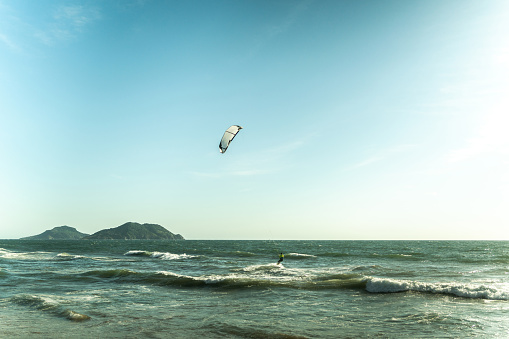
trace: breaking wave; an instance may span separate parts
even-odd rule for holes
[[[87,257],[79,255],[74,255],[67,253],[59,253],[56,257],[57,260],[66,261],[68,261],[80,259],[84,259]]]
[[[275,288],[279,287],[295,289],[314,290],[341,289],[349,289],[362,290],[372,293],[384,293],[415,292],[448,295],[466,298],[501,300],[509,300],[509,292],[493,286],[466,284],[452,282],[446,283],[433,283],[372,277],[352,272],[335,273],[325,272],[318,273],[295,269],[294,270],[273,264],[255,265],[235,270],[227,274],[217,274],[197,276],[186,275],[168,271],[146,272],[138,272],[125,269],[90,271],[78,275],[84,279],[104,279],[122,283],[148,284],[155,285],[187,288],[204,287],[230,289],[257,288]]]
[[[195,276],[180,274],[170,271],[140,272],[124,269],[91,271],[79,274],[76,278],[81,279],[108,280],[121,283],[149,284],[154,285],[185,288],[202,287],[230,289],[257,288],[280,287],[297,289],[314,290],[345,288],[364,289],[366,285],[363,276],[356,274],[325,274],[320,276],[305,274],[298,270],[288,270],[281,266],[269,264],[270,265],[259,265],[247,267],[228,274],[218,274]]]
[[[26,306],[60,317],[65,318],[69,320],[79,322],[91,319],[88,315],[82,314],[76,312],[65,308],[58,302],[48,297],[37,296],[37,295],[22,294],[10,298],[10,301],[14,303],[19,305]]]
[[[275,263],[270,263],[272,264],[258,265],[251,265],[243,268],[237,269],[235,270],[238,271],[252,272],[255,271],[266,271],[279,270],[284,268],[283,264],[278,265]]]
[[[366,291],[374,293],[388,293],[405,292],[410,291],[437,294],[454,295],[460,297],[481,299],[504,300],[509,300],[509,292],[501,290],[495,287],[491,286],[467,284],[455,283],[432,283],[404,280],[400,280],[384,278],[366,278]]]
[[[176,254],[168,252],[159,252],[155,251],[155,252],[136,250],[132,250],[127,252],[123,255],[128,256],[140,256],[147,257],[156,258],[164,260],[176,260],[193,258],[197,257],[197,256],[185,254]]]
[[[47,260],[52,259],[52,257],[50,253],[41,251],[35,252],[16,252],[4,249],[5,248],[0,248],[0,258],[10,259],[17,260]]]

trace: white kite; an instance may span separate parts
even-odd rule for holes
[[[220,142],[219,147],[221,153],[225,153],[229,145],[234,138],[237,134],[242,128],[241,126],[235,125],[231,125],[225,132]]]

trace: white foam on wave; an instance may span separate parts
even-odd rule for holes
[[[229,282],[235,284],[239,284],[246,283],[251,284],[256,284],[260,282],[288,282],[293,280],[293,277],[283,276],[277,276],[266,274],[247,275],[240,273],[229,273],[231,274],[220,275],[222,274],[204,276],[195,278],[195,279],[204,281],[207,284],[215,284],[225,282]]]
[[[212,284],[216,283],[221,282],[228,279],[238,279],[244,277],[242,276],[237,274],[217,275],[219,274],[214,275],[200,276],[196,277],[185,275],[180,274],[169,271],[158,271],[157,274],[161,274],[167,276],[178,278],[184,278],[191,279],[197,281],[202,281],[206,283]]]
[[[212,275],[208,276],[200,277],[198,279],[203,281],[207,284],[214,284],[229,280],[234,281],[239,281],[242,279],[246,280],[246,277],[240,275],[234,274],[230,274],[226,275]]]
[[[130,250],[123,255],[128,256],[146,256],[154,258],[156,258],[164,260],[174,260],[185,259],[194,258],[198,256],[190,255],[185,254],[187,253],[180,254],[176,254],[168,252],[159,252],[157,251],[153,252],[138,250]]]
[[[7,250],[3,248],[0,248],[0,257],[4,258],[8,258],[9,254],[13,252]]]
[[[36,295],[24,294],[12,297],[10,300],[15,303],[21,305],[25,305],[43,311],[48,312],[57,316],[62,316],[72,321],[82,321],[92,319],[88,316],[68,309],[64,309],[61,303],[57,301],[52,297],[45,296],[41,295]]]
[[[366,283],[366,291],[374,293],[392,293],[410,291],[431,293],[440,294],[446,294],[455,295],[460,297],[499,300],[509,300],[509,292],[492,286],[454,283],[434,283],[420,282],[405,280],[400,280],[384,278],[367,278]]]
[[[168,252],[155,252],[150,256],[157,258],[159,258],[163,260],[174,260],[185,259],[194,258],[197,256],[191,255],[187,255],[186,253],[180,254],[176,254]]]
[[[101,298],[100,293],[97,292],[97,290],[89,290],[85,292],[81,290],[77,291],[67,292],[66,295],[67,299],[76,302],[88,302],[98,300],[102,299]]]
[[[128,256],[145,255],[149,255],[150,253],[150,252],[138,250],[131,250],[127,252],[123,255]]]
[[[199,276],[195,277],[176,273],[169,271],[159,271],[156,273],[171,277],[187,279],[204,282],[206,284],[215,284],[220,283],[226,280],[238,280],[246,277],[239,275],[235,274],[221,275],[215,275]]]
[[[58,259],[65,260],[72,260],[86,258],[85,256],[78,255],[74,255],[67,253],[63,252],[65,253],[60,253],[56,255],[57,260]]]
[[[11,251],[1,248],[0,251],[0,257],[8,259],[25,260],[45,260],[52,259],[51,254],[50,252],[44,252],[40,251],[36,252],[15,252]]]
[[[261,271],[268,271],[276,269],[282,269],[285,267],[281,264],[271,263],[270,264],[252,265],[239,269],[246,272]]]
[[[238,272],[236,273],[220,274],[216,274],[197,276],[192,276],[184,275],[176,273],[169,271],[158,271],[157,274],[161,274],[166,276],[178,278],[190,279],[194,281],[200,281],[212,285],[225,282],[240,283],[263,281],[274,281],[285,282],[290,281],[295,278],[291,276],[278,276],[269,274],[266,272],[261,271],[245,273]],[[255,273],[254,275],[250,273]]]
[[[155,273],[159,274],[163,274],[162,275],[174,277],[179,278],[196,279],[198,278],[196,278],[191,276],[185,275],[180,274],[169,271],[158,271]]]

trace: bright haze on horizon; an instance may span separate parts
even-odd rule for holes
[[[0,239],[26,237],[66,224],[88,234],[130,221],[157,224],[191,239],[509,239],[509,43],[509,2],[505,0],[353,1],[56,1],[0,0]],[[243,126],[224,155],[217,148],[221,137],[230,124]]]

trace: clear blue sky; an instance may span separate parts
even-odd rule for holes
[[[37,234],[56,226],[70,225],[87,234],[133,221],[159,224],[189,239],[509,239],[509,2],[505,0],[334,1],[46,1],[0,0],[0,238],[16,238]],[[223,156],[217,146],[225,129],[234,123],[244,127]]]

